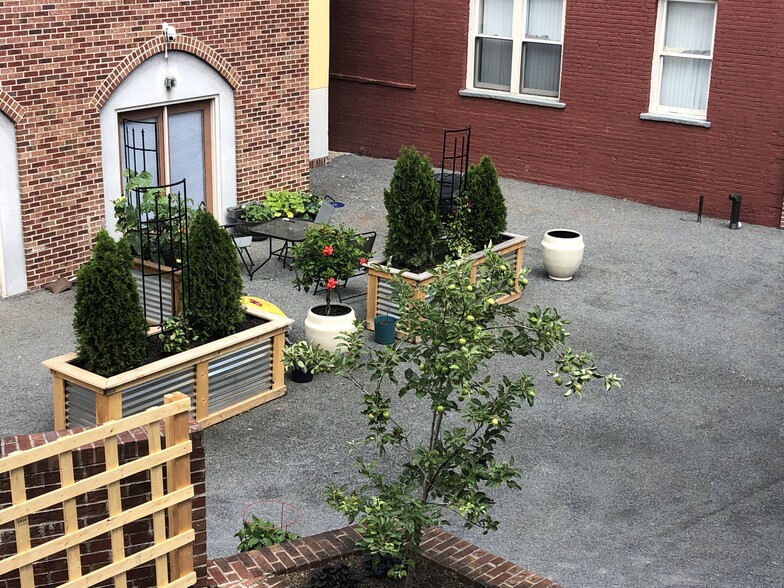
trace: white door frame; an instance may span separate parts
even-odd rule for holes
[[[0,297],[6,297],[26,292],[28,288],[27,281],[21,213],[21,201],[17,153],[16,128],[12,120],[0,111],[0,191],[0,261]]]
[[[170,51],[167,60],[162,53],[150,57],[134,69],[113,92],[100,111],[104,189],[105,224],[110,233],[117,234],[112,201],[122,194],[118,121],[117,112],[198,100],[212,100],[212,136],[213,190],[216,214],[237,203],[234,98],[233,89],[220,74],[208,64],[197,57],[186,52]],[[167,88],[164,82],[171,75],[177,80],[173,87]],[[218,213],[219,221],[223,220]]]

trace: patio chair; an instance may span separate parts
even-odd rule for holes
[[[252,236],[248,235],[244,235],[240,233],[235,225],[223,225],[223,227],[229,234],[232,238],[239,256],[240,261],[244,266],[248,274],[252,279],[252,274],[255,264],[251,256],[249,248],[252,242]]]
[[[375,241],[377,235],[375,231],[368,231],[359,234],[364,240],[362,245],[362,249],[366,259],[371,259],[373,252]],[[340,287],[336,289],[339,301],[349,300],[367,295],[366,291],[346,297],[340,295],[341,288],[346,288],[349,280],[355,277],[365,275],[367,271],[365,267],[360,265],[357,269],[357,271],[346,279]]]
[[[317,224],[328,224],[331,218],[331,216],[335,208],[332,202],[325,197],[322,202],[313,222]]]

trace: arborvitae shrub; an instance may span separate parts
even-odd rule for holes
[[[440,233],[441,225],[438,209],[438,187],[429,158],[419,154],[414,147],[402,147],[396,162],[393,175],[389,189],[384,189],[384,203],[387,213],[388,234],[384,253],[394,266],[417,270],[426,269],[434,264],[434,249]]]
[[[507,211],[503,195],[500,188],[496,169],[489,156],[485,155],[481,159],[479,164],[470,166],[463,198],[470,208],[470,212],[466,215],[465,220],[468,236],[475,251],[483,250],[492,239],[496,244],[498,235],[507,228]]]
[[[235,246],[230,235],[218,223],[211,213],[205,210],[199,210],[195,215],[189,231],[189,259],[187,275],[188,283],[184,286],[187,293],[186,308],[189,324],[201,341],[210,341],[232,334],[245,317],[240,300],[242,293],[243,285]]]
[[[91,260],[80,268],[77,274],[76,298],[73,324],[77,341],[77,360],[82,367],[99,375],[107,377],[138,367],[145,362],[147,349],[147,325],[139,299],[136,283],[132,274],[132,259],[129,245],[124,239],[117,243],[104,229],[97,234]]]

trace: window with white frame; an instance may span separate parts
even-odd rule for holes
[[[469,50],[469,72],[467,77],[468,87],[508,93],[514,95],[533,95],[558,98],[560,86],[565,0],[472,0],[472,32]]]
[[[713,53],[713,46],[717,7],[717,0],[660,0],[652,72],[651,96],[649,108],[650,112],[705,120],[707,116],[707,108]]]

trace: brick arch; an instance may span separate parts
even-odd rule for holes
[[[20,104],[4,90],[0,88],[0,112],[4,113],[10,120],[16,124],[19,124],[25,116],[26,112],[25,108]]]
[[[146,42],[131,53],[107,76],[92,98],[91,105],[97,109],[101,108],[126,76],[147,59],[166,50],[164,39],[160,36]],[[236,89],[242,82],[241,76],[232,66],[213,49],[202,42],[192,37],[178,35],[176,40],[168,44],[168,51],[181,51],[189,53],[203,60],[220,74],[232,88]]]

